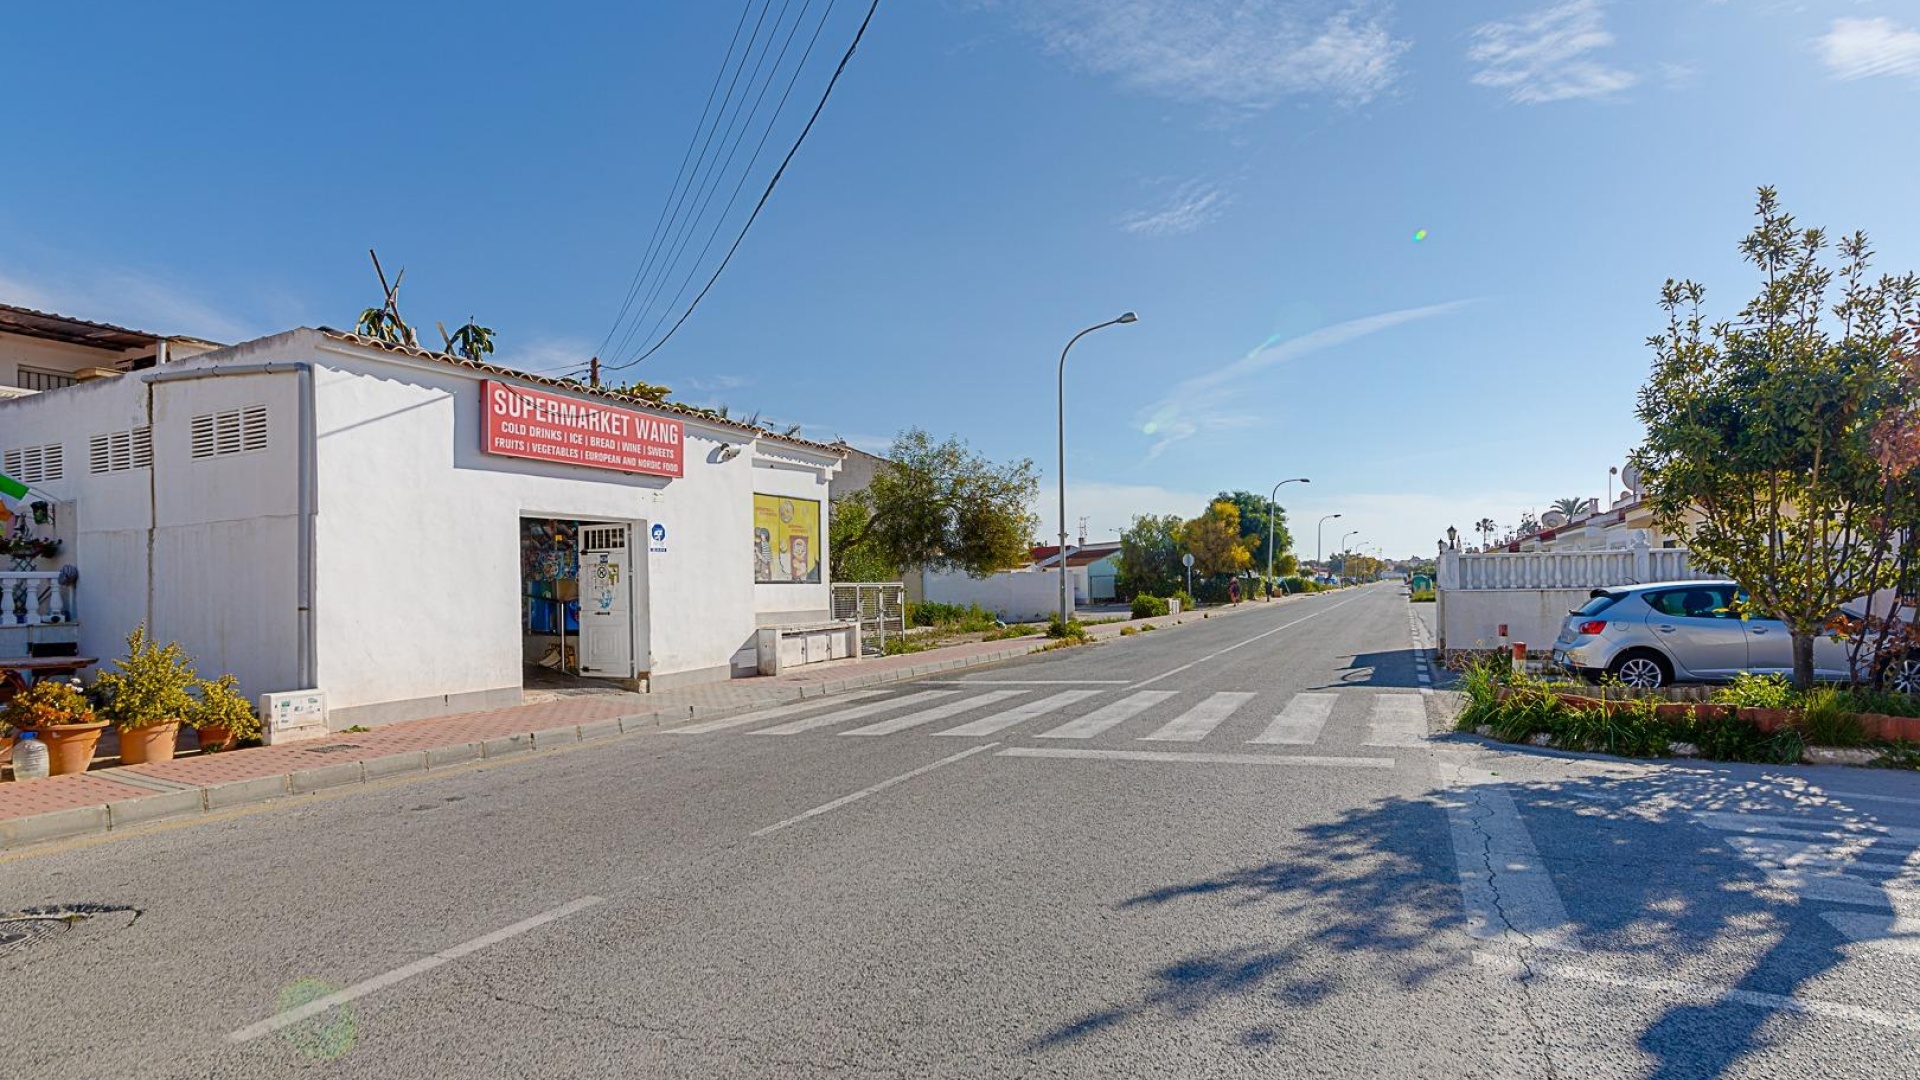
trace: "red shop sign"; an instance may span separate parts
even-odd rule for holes
[[[488,453],[665,477],[683,477],[683,423],[608,404],[554,394],[490,380],[483,382],[484,418],[483,449]]]

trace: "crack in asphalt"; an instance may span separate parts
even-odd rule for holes
[[[1481,799],[1478,787],[1461,788],[1469,803],[1466,819],[1481,840],[1481,856],[1494,913],[1506,933],[1515,934],[1526,943],[1514,949],[1522,971],[1517,980],[1521,988],[1520,1013],[1534,1034],[1549,1080],[1559,1080],[1559,1075],[1552,1058],[1548,1036],[1533,996],[1532,984],[1541,975],[1533,966],[1531,954],[1539,948],[1532,936],[1515,924],[1506,911],[1492,852],[1491,832],[1483,826],[1492,813]]]

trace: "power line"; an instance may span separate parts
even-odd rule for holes
[[[839,80],[864,36],[881,0],[871,0],[870,6],[848,48],[842,57],[805,126],[771,178],[765,190],[714,273],[663,337],[657,342],[632,360],[612,367],[617,370],[630,367],[646,360],[668,342],[684,324],[719,279],[772,195],[777,185],[818,120]]]
[[[691,219],[681,216],[699,201],[715,180],[712,165],[725,150],[731,131],[731,121],[719,148],[715,148],[714,141],[733,107],[741,77],[760,37],[772,0],[761,0],[759,13],[734,66],[725,91],[702,140],[686,184],[674,204],[658,246],[649,258],[643,278],[655,283],[633,313],[618,343],[612,346],[613,353],[624,353],[644,319],[658,289],[658,276],[670,272],[670,267],[660,261],[674,248],[683,230],[691,225]],[[751,91],[758,70],[748,82],[747,93]]]

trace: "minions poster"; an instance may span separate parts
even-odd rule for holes
[[[754,494],[754,551],[756,583],[820,583],[821,504],[817,501],[761,494]]]

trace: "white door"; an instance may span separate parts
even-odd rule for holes
[[[580,600],[580,674],[608,678],[631,678],[634,673],[630,527],[624,524],[606,525],[581,525]]]

